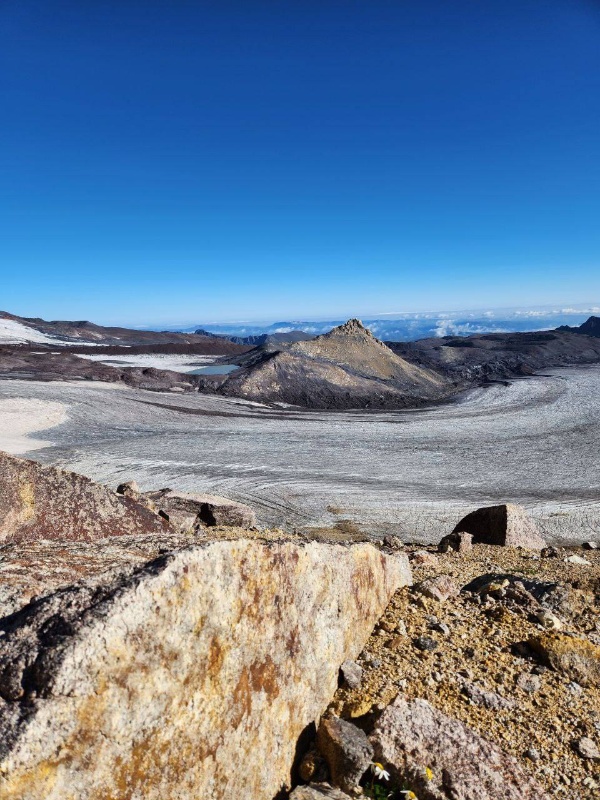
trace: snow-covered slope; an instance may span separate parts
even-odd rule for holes
[[[14,320],[4,318],[0,318],[0,344],[42,343],[49,344],[63,344],[64,342],[40,332],[33,328],[22,324]]]

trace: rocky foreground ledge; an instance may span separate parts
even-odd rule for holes
[[[218,530],[198,541],[163,528],[119,536],[118,518],[135,501],[121,496],[115,506],[104,493],[109,491],[71,474],[6,457],[5,470],[11,491],[3,493],[4,513],[13,497],[16,511],[3,528],[2,571],[31,571],[34,582],[41,563],[47,572],[43,583],[54,588],[48,593],[25,601],[24,576],[11,602],[16,611],[0,620],[0,796],[5,800],[97,800],[135,798],[151,800],[245,797],[268,800],[291,786],[294,767],[307,733],[323,712],[337,688],[340,663],[357,656],[396,589],[412,580],[406,556],[381,553],[369,543],[349,546],[292,541],[281,535],[233,530],[221,541]],[[45,488],[50,483],[63,487],[71,481],[85,502],[66,504],[63,519],[58,504],[53,505],[51,539],[36,536],[36,519],[43,528]],[[92,495],[104,513],[98,541],[93,541],[86,510]],[[142,556],[153,548],[152,539],[163,553],[150,560]],[[140,505],[140,519],[153,523],[150,510]],[[78,571],[83,580],[68,583]]]

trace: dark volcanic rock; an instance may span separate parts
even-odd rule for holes
[[[327,762],[333,783],[346,792],[353,792],[371,763],[373,756],[373,748],[366,735],[362,730],[350,722],[337,718],[323,719],[317,733],[317,745],[320,752]]]
[[[170,528],[158,515],[126,496],[119,496],[107,488],[79,475],[19,458],[0,452],[0,541],[18,541],[24,539],[50,539],[91,541],[113,536],[155,533],[161,534]]]

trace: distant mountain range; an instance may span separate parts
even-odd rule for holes
[[[449,313],[433,312],[411,312],[375,318],[362,317],[363,325],[380,340],[391,341],[413,341],[423,338],[451,336],[465,336],[477,334],[523,332],[554,329],[560,326],[576,326],[583,322],[592,314],[600,314],[600,306],[591,304],[572,307],[511,309],[453,312]],[[306,336],[315,336],[323,334],[344,323],[343,319],[321,320],[294,320],[269,323],[254,323],[240,322],[208,324],[184,329],[207,335],[223,336],[242,344],[257,345],[259,336],[272,336],[277,341],[298,341],[298,338],[287,340],[283,337],[288,335],[298,337],[300,333]]]

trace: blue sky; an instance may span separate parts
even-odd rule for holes
[[[5,0],[0,6],[0,308],[25,315],[139,324],[207,320],[373,316],[393,311],[584,303],[600,300],[600,5],[586,0],[451,2],[382,0],[298,2],[135,0],[72,2]]]

